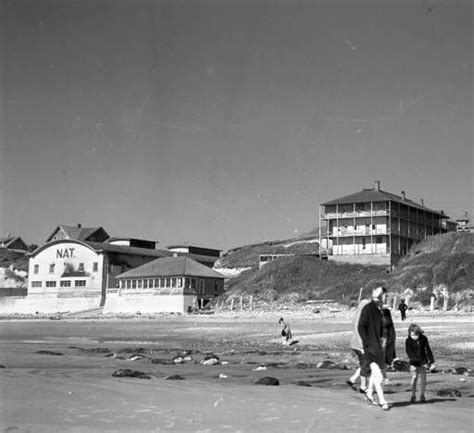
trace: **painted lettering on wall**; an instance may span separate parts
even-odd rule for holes
[[[75,248],[65,248],[63,249],[57,249],[56,254],[56,258],[74,258],[74,252]]]

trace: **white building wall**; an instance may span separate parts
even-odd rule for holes
[[[103,312],[104,314],[123,313],[130,313],[134,314],[138,312],[145,313],[187,313],[190,306],[192,310],[197,307],[197,300],[195,295],[158,295],[156,294],[130,293],[130,291],[123,290],[115,293],[107,293],[107,300]]]
[[[30,259],[29,264],[29,272],[28,295],[44,295],[49,294],[58,295],[62,295],[73,292],[83,294],[86,292],[89,294],[102,292],[103,261],[103,255],[96,252],[88,247],[73,241],[63,241],[65,242],[55,243],[46,248]],[[78,276],[66,275],[71,272],[79,272],[81,262],[83,264],[85,275]],[[70,287],[61,287],[61,281],[70,281]],[[47,281],[52,281],[56,282],[56,287],[47,287]],[[77,280],[85,281],[85,285],[76,287]],[[35,282],[41,282],[41,287],[35,287]],[[50,273],[50,265],[54,265],[54,271]],[[93,269],[94,263],[97,263],[97,271]],[[38,265],[38,273],[35,273],[35,265]]]

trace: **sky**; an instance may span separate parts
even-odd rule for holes
[[[382,189],[415,200],[423,199],[426,206],[456,218],[473,211],[474,164],[473,155],[473,14],[471,0],[315,0],[311,1],[163,0],[0,0],[0,236],[19,235],[28,243],[42,244],[58,224],[101,226],[112,236],[128,236],[159,241],[161,246],[185,242],[223,250],[252,243],[295,237],[317,227],[319,204],[372,186],[380,179]]]

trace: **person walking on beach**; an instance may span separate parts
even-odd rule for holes
[[[287,345],[291,344],[292,339],[292,335],[290,327],[284,320],[283,317],[281,317],[278,323],[283,327],[281,331],[281,336],[282,336],[285,343]]]
[[[387,366],[391,365],[396,358],[395,341],[396,343],[396,334],[395,329],[392,318],[391,313],[388,307],[384,306],[382,309],[383,317],[382,348],[384,352],[385,360],[385,365],[382,371],[384,379],[383,380],[383,384],[389,384],[389,381],[387,377]]]
[[[408,336],[405,345],[407,355],[410,361],[410,370],[412,375],[411,384],[411,396],[410,403],[416,403],[416,391],[418,378],[420,378],[420,397],[419,401],[422,403],[426,401],[425,395],[426,387],[426,378],[427,372],[434,363],[434,358],[427,338],[424,334],[424,332],[418,325],[413,323],[408,327]]]
[[[406,318],[406,311],[408,308],[406,304],[404,299],[401,299],[401,301],[398,307],[398,310],[400,311],[401,317],[401,319],[403,322]]]
[[[378,403],[384,411],[389,410],[389,405],[384,396],[382,384],[383,380],[383,376],[382,372],[386,364],[386,356],[382,340],[384,329],[383,308],[386,298],[386,288],[382,287],[376,287],[372,293],[372,301],[363,307],[361,313],[358,325],[358,329],[363,345],[364,355],[371,371],[368,388],[366,395],[366,400],[372,404],[376,404],[373,395],[374,388],[378,397]]]
[[[351,377],[346,382],[350,387],[359,392],[364,393],[367,391],[367,379],[370,374],[370,368],[365,359],[362,340],[358,331],[358,327],[361,311],[371,300],[363,299],[359,304],[355,312],[352,323],[353,329],[351,340],[351,346],[352,350],[357,357],[359,362],[359,366]],[[360,385],[357,390],[356,383],[360,378]]]

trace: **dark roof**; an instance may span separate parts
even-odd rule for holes
[[[89,237],[101,229],[105,234],[107,238],[109,236],[105,230],[101,227],[89,227],[75,226],[71,226],[60,224],[47,239],[47,242],[60,230],[64,231],[69,238],[78,240],[82,241],[86,241]]]
[[[116,277],[119,278],[150,277],[163,276],[190,276],[199,277],[224,278],[223,275],[188,257],[184,256],[178,257],[170,257],[157,259],[121,274]]]
[[[370,189],[363,189],[363,190],[346,196],[323,203],[322,205],[348,204],[353,203],[376,202],[383,202],[390,201],[403,204],[420,209],[424,211],[436,214],[444,218],[449,218],[443,212],[430,209],[407,198],[403,199],[402,197],[382,190]]]
[[[4,237],[0,238],[0,244],[4,244],[6,248],[10,248],[14,244],[17,242],[19,242],[23,245],[25,250],[29,249],[28,248],[28,246],[23,240],[20,236],[6,236],[8,237]]]
[[[168,257],[173,254],[166,250],[162,250],[116,245],[105,243],[80,241],[75,239],[62,239],[43,244],[29,255],[33,257],[48,247],[62,243],[75,243],[87,246],[97,252],[106,252],[134,255],[145,256],[149,256],[159,258],[164,257]]]
[[[128,254],[148,256],[163,257],[167,257],[172,256],[172,252],[166,250],[162,250],[146,248],[132,247],[121,245],[110,244],[106,242],[101,243],[95,242],[91,242],[87,241],[83,243],[88,245],[97,251],[102,251],[119,253]]]

